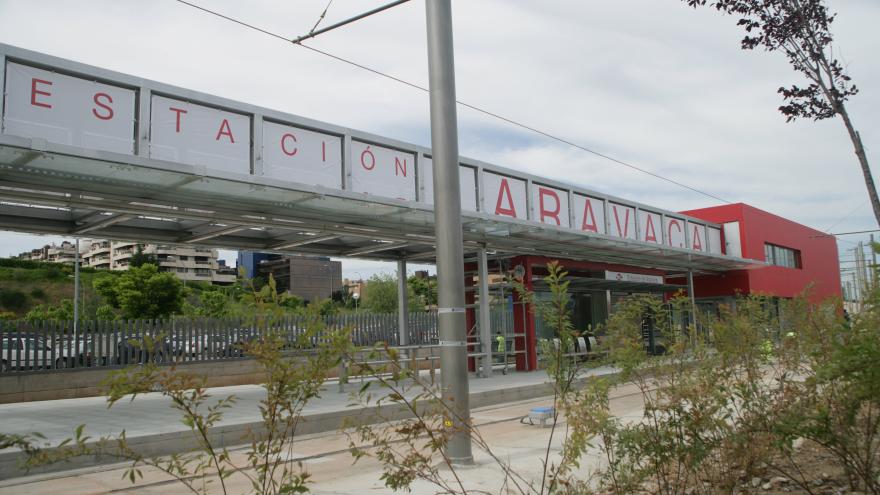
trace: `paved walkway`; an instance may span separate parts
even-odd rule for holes
[[[523,478],[522,484],[532,484],[534,493],[538,491],[543,474],[542,463],[550,445],[550,463],[558,463],[560,451],[566,430],[564,420],[558,426],[551,441],[551,429],[521,423],[519,419],[533,407],[551,405],[550,396],[524,401],[512,402],[472,409],[472,419],[476,430],[494,456]],[[397,494],[379,478],[383,467],[374,459],[366,458],[354,463],[349,448],[349,439],[338,431],[299,436],[289,459],[298,462],[310,475],[309,492],[319,495],[363,494]],[[136,494],[141,495],[173,495],[190,493],[182,484],[151,468],[143,468],[143,478],[133,484],[123,475],[127,462],[0,481],[0,495],[56,495],[60,493],[74,495]],[[467,490],[482,493],[508,493],[510,480],[506,480],[499,465],[478,442],[474,442],[473,449],[475,463],[471,466],[461,466],[456,469]],[[612,414],[623,420],[637,421],[641,416],[641,396],[633,385],[613,389],[610,404]],[[581,459],[580,467],[573,474],[579,479],[588,480],[595,469],[605,466],[605,459],[596,448],[589,448]],[[244,474],[236,471],[226,482],[229,494],[244,494],[254,492]],[[415,480],[411,493],[422,494],[438,493],[437,487],[423,480]],[[233,448],[230,453],[233,464],[246,467],[247,448]],[[449,470],[440,466],[441,476],[455,485]],[[208,491],[212,495],[221,492],[215,479]]]
[[[140,446],[147,455],[159,455],[186,449],[193,442],[188,428],[180,422],[180,414],[170,407],[170,400],[158,393],[149,393],[138,397],[133,401],[122,400],[108,410],[106,399],[101,397],[59,400],[0,405],[0,431],[7,434],[43,433],[51,445],[71,436],[78,425],[86,424],[86,434],[94,437],[120,434],[124,429],[131,445]],[[547,374],[542,371],[526,373],[495,374],[490,378],[470,378],[471,408],[522,400],[545,396],[552,392]],[[238,399],[235,405],[224,411],[222,420],[216,429],[216,440],[223,445],[236,445],[241,443],[242,434],[260,421],[258,404],[266,396],[263,388],[257,385],[209,388],[210,396],[217,398],[235,395]],[[338,430],[343,417],[362,415],[364,410],[350,407],[352,400],[349,393],[339,393],[337,382],[328,382],[320,398],[312,399],[303,412],[303,423],[298,433],[308,434]],[[16,465],[20,453],[11,449],[0,451],[0,480],[11,478],[22,474]],[[608,374],[614,372],[609,367],[592,370],[592,374]],[[356,391],[360,386],[359,381],[346,386],[346,392]]]

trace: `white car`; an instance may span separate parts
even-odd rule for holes
[[[56,363],[52,362],[52,348],[44,338],[33,336],[15,336],[8,334],[1,334],[0,340],[0,372],[8,372],[14,370],[22,370],[54,367]]]

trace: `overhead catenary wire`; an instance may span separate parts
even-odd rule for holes
[[[710,193],[632,164],[558,136],[474,105],[460,100],[456,100],[457,104],[461,106],[520,128],[540,135],[625,167],[724,203],[733,203],[731,201]],[[193,3],[185,0],[176,0],[177,2],[272,37],[325,56],[379,76],[427,93],[429,89],[425,87],[343,57],[301,43],[289,38]]]
[[[317,26],[326,14],[327,10],[324,11],[315,25],[309,33],[291,40],[292,43],[299,44],[303,41],[313,38],[319,35],[362,19],[389,9],[409,1],[410,0],[398,0],[384,5],[358,15],[333,24],[319,30],[316,30]]]
[[[829,227],[823,231],[825,232],[829,232],[835,227],[847,219],[851,216],[857,211],[867,204],[869,201],[865,200]],[[836,234],[831,234],[834,235]]]
[[[308,34],[310,35],[314,35],[315,31],[320,23],[322,22],[326,15],[329,9],[332,4],[333,0],[329,0],[327,4],[317,20],[311,29]]]
[[[845,232],[835,233],[830,233],[819,235],[810,236],[813,238],[832,237],[850,235],[855,235],[859,234],[880,232],[880,229],[873,229],[869,230],[865,230]]]

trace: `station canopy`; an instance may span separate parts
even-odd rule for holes
[[[6,95],[0,139],[0,229],[33,233],[292,254],[426,262],[435,261],[432,168],[430,149],[179,88],[0,44]],[[497,256],[534,255],[676,271],[717,272],[752,267],[756,262],[722,254],[720,225],[593,191],[465,158],[460,165],[462,192],[462,223],[465,253],[485,247]]]

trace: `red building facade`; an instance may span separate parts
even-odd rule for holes
[[[695,272],[693,285],[696,302],[703,311],[725,304],[733,303],[738,295],[760,294],[781,298],[793,298],[808,290],[809,299],[816,303],[842,295],[835,237],[742,203],[680,212],[693,217],[723,226],[722,244],[725,254],[755,261],[750,268],[709,274]],[[569,273],[570,291],[573,301],[573,322],[576,330],[588,332],[605,322],[619,300],[636,293],[649,293],[665,298],[688,287],[681,270],[676,273],[645,267],[523,255],[489,262],[490,273],[516,273],[522,276],[522,284],[539,298],[546,288],[542,283],[548,261],[558,261]],[[538,341],[543,338],[552,338],[529,304],[524,304],[514,291],[502,292],[502,297],[493,296],[493,304],[506,305],[511,325],[503,325],[508,349],[517,370],[528,371],[538,369]],[[466,277],[468,303],[474,308],[476,278]],[[477,316],[474,309],[468,309],[468,328],[474,328]],[[466,273],[474,273],[476,264],[467,264]],[[478,335],[471,333],[471,345],[477,345]]]
[[[739,248],[740,257],[760,261],[767,265],[745,270],[735,270],[719,275],[695,277],[695,295],[698,299],[705,298],[730,297],[740,294],[763,294],[786,298],[795,297],[808,288],[811,302],[820,302],[830,297],[841,297],[841,289],[837,245],[834,237],[811,228],[742,203],[732,204],[683,212],[698,218],[724,225],[726,254]]]

